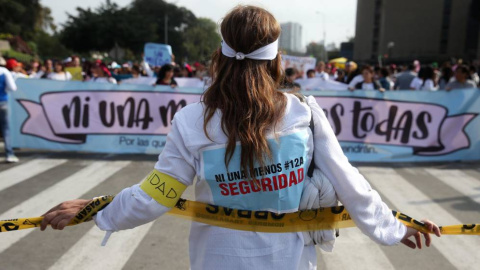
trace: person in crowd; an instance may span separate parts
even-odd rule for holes
[[[71,65],[73,67],[81,67],[81,61],[79,57],[80,56],[75,55],[70,58],[72,58]]]
[[[470,74],[470,78],[478,87],[480,84],[480,77],[479,77],[477,68],[473,65],[470,65],[469,68]]]
[[[382,67],[379,72],[379,80],[378,80],[382,88],[383,88],[386,90],[392,90],[393,88],[393,83],[390,78],[390,72],[388,68],[386,67]]]
[[[57,60],[56,62],[55,60],[54,68],[53,72],[49,73],[47,78],[52,80],[65,81],[69,81],[72,79],[72,75],[67,71],[65,71],[65,67],[63,62]]]
[[[187,72],[186,72],[185,68],[184,68],[180,66],[175,66],[173,70],[173,77],[176,78],[183,78],[187,76]]]
[[[436,75],[434,69],[430,66],[426,66],[422,67],[418,74],[418,77],[412,81],[411,86],[410,84],[410,89],[415,90],[427,90],[434,91],[438,90],[438,87]]]
[[[461,59],[457,59],[455,62],[455,64],[452,68],[454,72],[455,72],[458,67],[463,65],[464,63],[463,64],[463,59],[459,58]]]
[[[115,76],[121,74],[122,74],[121,71],[122,66],[117,63],[118,62],[113,61],[110,65],[110,69],[113,76]]]
[[[11,74],[15,80],[19,78],[28,78],[27,72],[24,70],[23,69],[21,64],[15,59],[11,58],[6,61],[6,67],[11,73]]]
[[[370,66],[367,65],[362,68],[362,76],[363,80],[355,85],[355,89],[358,90],[377,90],[381,92],[384,92],[385,90],[378,81],[374,79],[374,69]]]
[[[315,78],[316,72],[314,69],[309,69],[306,74],[308,79]]]
[[[414,70],[417,74],[419,73],[421,68],[421,64],[419,60],[414,60],[413,62],[414,68],[415,66]]]
[[[362,70],[363,71],[365,67],[366,67],[372,70],[373,73],[373,69],[372,67],[368,65],[364,65],[360,70],[360,72],[356,72],[351,75],[354,76],[350,81],[348,85],[348,89],[352,91],[356,89],[357,84],[364,81],[363,74]]]
[[[247,194],[222,191],[216,182],[212,171],[207,171],[203,168],[213,168],[220,173],[239,171],[245,172],[244,181],[254,187],[258,174],[254,172],[268,164],[284,164],[296,150],[309,164],[314,157],[316,173],[323,173],[332,185],[329,195],[337,195],[361,231],[377,242],[386,245],[404,244],[414,249],[421,244],[421,233],[396,219],[389,208],[364,177],[348,162],[324,112],[313,97],[302,99],[298,96],[278,91],[282,78],[281,63],[277,41],[281,32],[280,25],[268,11],[257,7],[239,6],[226,15],[220,27],[223,39],[222,48],[214,52],[211,70],[213,84],[206,90],[201,102],[190,104],[176,114],[164,148],[158,159],[151,177],[160,177],[163,186],[171,187],[178,186],[177,201],[185,187],[195,184],[196,201],[211,204],[220,204],[225,207],[255,211],[270,211],[278,214],[295,211],[300,208],[303,186],[317,189],[311,196],[318,198],[320,189],[301,183],[287,186],[280,191],[259,187],[260,191]],[[189,252],[191,269],[229,270],[252,269],[316,269],[317,259],[315,244],[330,240],[320,236],[311,242],[309,233],[266,233],[234,230],[193,222],[190,228]],[[157,191],[150,180],[122,190],[107,207],[97,213],[93,220],[101,230],[112,232],[133,228],[154,220],[168,212],[176,202],[162,190]],[[53,229],[63,229],[77,213],[92,201],[78,199],[63,203],[45,214],[41,226],[42,231],[50,224]],[[440,236],[440,228],[430,221],[424,221],[428,229]],[[317,233],[334,238],[334,230],[325,230]],[[424,236],[428,247],[431,241],[430,234],[425,232]],[[237,51],[243,53],[247,57],[236,60]],[[253,60],[247,55],[261,49]],[[293,169],[285,169],[286,174]]]
[[[396,90],[409,90],[412,82],[417,76],[417,74],[415,71],[416,68],[414,64],[409,64],[406,71],[399,73],[396,77],[394,88]]]
[[[140,66],[138,64],[134,64],[132,67],[131,72],[133,78],[137,78],[140,77],[142,72]]]
[[[174,66],[170,64],[166,64],[161,67],[161,68],[158,73],[157,78],[155,85],[168,85],[172,87],[177,87],[177,83],[174,78]]]
[[[184,75],[189,78],[195,77],[194,76],[194,71],[191,65],[187,63],[186,63],[182,66],[184,66],[186,74]]]
[[[48,75],[53,72],[53,62],[51,59],[47,59],[44,61],[44,65],[40,68],[42,69],[37,73],[36,78],[40,78],[44,79],[48,78]]]
[[[380,77],[380,73],[381,67],[379,65],[375,65],[373,68],[374,72],[374,80],[375,80],[379,81]]]
[[[439,81],[439,89],[446,89],[447,84],[452,81],[453,76],[454,78],[454,73],[450,65],[444,65],[444,66],[441,71],[441,75]]]
[[[292,67],[293,68],[289,68],[285,69],[285,75],[284,80],[282,86],[282,88],[287,89],[291,89],[295,91],[300,90],[301,88],[300,84],[294,81],[299,77],[299,73],[297,69]]]
[[[470,72],[469,68],[465,65],[458,65],[455,71],[455,80],[448,83],[446,87],[447,92],[448,91],[456,89],[469,89],[476,88],[477,86],[474,81],[470,80],[469,81],[470,76]]]
[[[397,70],[398,68],[396,64],[390,64],[388,67],[389,75],[390,73],[389,78],[391,82],[395,82],[397,75]],[[393,87],[392,85],[392,89],[393,91]]]
[[[19,161],[19,160],[15,155],[12,147],[10,133],[9,119],[8,112],[8,91],[16,91],[17,87],[14,79],[10,71],[5,68],[0,66],[0,130],[2,135],[4,139],[5,155],[5,159],[7,163],[15,163]]]
[[[346,79],[346,77],[345,70],[339,69],[337,71],[337,79],[335,81],[343,83],[345,83]]]
[[[83,81],[90,81],[92,77],[93,79],[92,71],[93,67],[96,63],[95,64],[89,61],[85,61],[83,62],[82,63],[82,69]]]
[[[321,61],[317,64],[316,69],[316,77],[317,77],[321,78],[325,80],[329,80],[329,75],[326,71],[326,66],[325,62]]]
[[[207,71],[206,67],[202,63],[196,62],[194,63],[195,71],[195,77],[200,79],[203,80],[203,78],[207,76]]]
[[[112,77],[111,73],[108,69],[106,65],[100,61],[96,61],[92,66],[91,71],[92,76],[89,81],[93,82],[102,83],[106,83],[117,84],[117,83],[116,79]]]
[[[350,84],[353,79],[358,75],[358,69],[357,71],[354,67],[354,64],[350,61],[345,63],[345,73],[344,80],[340,82],[342,82],[348,84]]]
[[[27,73],[30,78],[37,78],[37,73],[40,72],[41,69],[41,65],[39,61],[35,59],[30,62],[30,67]]]
[[[337,68],[333,65],[329,63],[328,65],[327,63],[327,66],[326,71],[329,76],[329,80],[333,80],[334,81],[336,80],[338,75],[337,74]]]

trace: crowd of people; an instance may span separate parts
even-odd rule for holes
[[[196,62],[192,65],[187,64],[179,65],[174,62],[158,67],[152,67],[145,61],[139,62],[126,62],[121,65],[114,61],[107,64],[100,60],[90,61],[82,60],[77,56],[73,56],[63,60],[56,60],[48,59],[44,61],[37,60],[33,60],[29,63],[23,63],[12,58],[6,60],[0,57],[0,66],[5,66],[11,73],[14,79],[23,78],[46,79],[61,81],[68,81],[72,80],[83,81],[90,81],[100,83],[110,83],[114,84],[121,83],[122,80],[141,77],[157,77],[155,85],[163,85],[178,86],[174,78],[188,77],[202,79],[207,76],[207,70],[205,64]],[[71,74],[74,72],[79,72],[79,74]]]
[[[347,62],[342,69],[336,68],[334,64],[327,64],[320,60],[315,69],[311,69],[306,72],[307,78],[320,78],[326,81],[334,81],[346,84],[351,91],[358,90],[376,90],[380,91],[405,90],[426,90],[431,91],[444,90],[449,91],[455,89],[469,89],[476,88],[480,85],[479,66],[473,64],[467,65],[460,60],[453,64],[449,62],[444,63],[440,68],[437,63],[426,65],[422,65],[416,60],[409,64],[403,65],[397,65],[393,64],[385,66],[378,66],[365,65],[357,69],[355,62]],[[296,79],[300,79],[303,76],[294,68],[288,68],[286,71],[286,85],[294,85]]]
[[[306,78],[320,78],[326,81],[334,81],[346,84],[349,90],[376,90],[380,91],[403,90],[426,90],[433,91],[440,90],[467,89],[476,88],[480,85],[479,66],[474,64],[466,65],[461,59],[454,63],[446,62],[440,66],[436,63],[428,65],[422,65],[416,60],[409,64],[401,65],[374,66],[366,65],[358,68],[355,62],[346,62],[340,69],[333,64],[319,61],[315,69],[311,69],[306,72]],[[209,77],[207,64],[196,62],[192,64],[178,64],[174,62],[158,67],[151,67],[146,61],[138,62],[126,62],[121,65],[116,62],[105,63],[100,60],[90,61],[82,60],[76,55],[63,60],[56,60],[48,59],[42,62],[38,60],[32,60],[29,64],[22,63],[14,59],[3,60],[0,56],[0,66],[4,66],[11,72],[14,79],[23,78],[49,79],[63,81],[76,80],[118,84],[123,80],[141,77],[149,77],[156,78],[153,85],[169,85],[173,87],[177,86],[176,78],[196,78],[203,80]],[[294,82],[304,76],[294,68],[286,68],[283,88],[302,87]],[[72,75],[74,71],[81,74]]]

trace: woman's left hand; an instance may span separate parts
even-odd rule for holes
[[[77,200],[66,201],[58,205],[51,209],[43,215],[42,214],[43,219],[40,228],[43,232],[49,224],[54,229],[63,230],[77,214],[80,210],[87,206],[92,200],[75,199]]]
[[[420,250],[422,247],[421,234],[423,234],[425,239],[425,243],[427,247],[429,247],[431,243],[431,237],[429,233],[424,233],[412,228],[407,226],[407,231],[404,237],[400,242],[414,250],[417,246]],[[436,236],[440,238],[441,234],[439,227],[434,223],[428,220],[422,220],[428,230],[435,233]],[[413,235],[415,239],[415,242],[409,239]]]

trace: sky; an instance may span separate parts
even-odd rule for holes
[[[342,42],[355,35],[355,27],[357,0],[339,0],[335,1],[327,0],[265,0],[247,1],[225,0],[168,0],[168,2],[185,7],[192,11],[198,17],[204,17],[209,18],[218,23],[227,12],[238,4],[250,4],[262,7],[270,11],[277,19],[280,23],[289,22],[296,22],[301,24],[303,28],[302,39],[302,46],[305,46],[312,41],[319,42],[323,39],[323,33],[326,32],[326,43],[329,44],[333,42],[338,46]],[[51,8],[55,23],[59,26],[67,20],[67,12],[76,16],[76,7],[79,6],[83,8],[96,8],[105,0],[84,0],[80,1],[66,0],[41,0],[42,5]],[[131,3],[131,0],[111,0],[120,6],[123,7]]]

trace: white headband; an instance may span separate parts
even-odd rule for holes
[[[248,54],[245,54],[241,52],[237,52],[230,47],[225,41],[222,41],[222,54],[226,56],[231,58],[235,57],[238,60],[242,60],[245,58],[247,58],[255,60],[272,60],[276,58],[278,53],[278,39],[272,43],[258,49]]]

